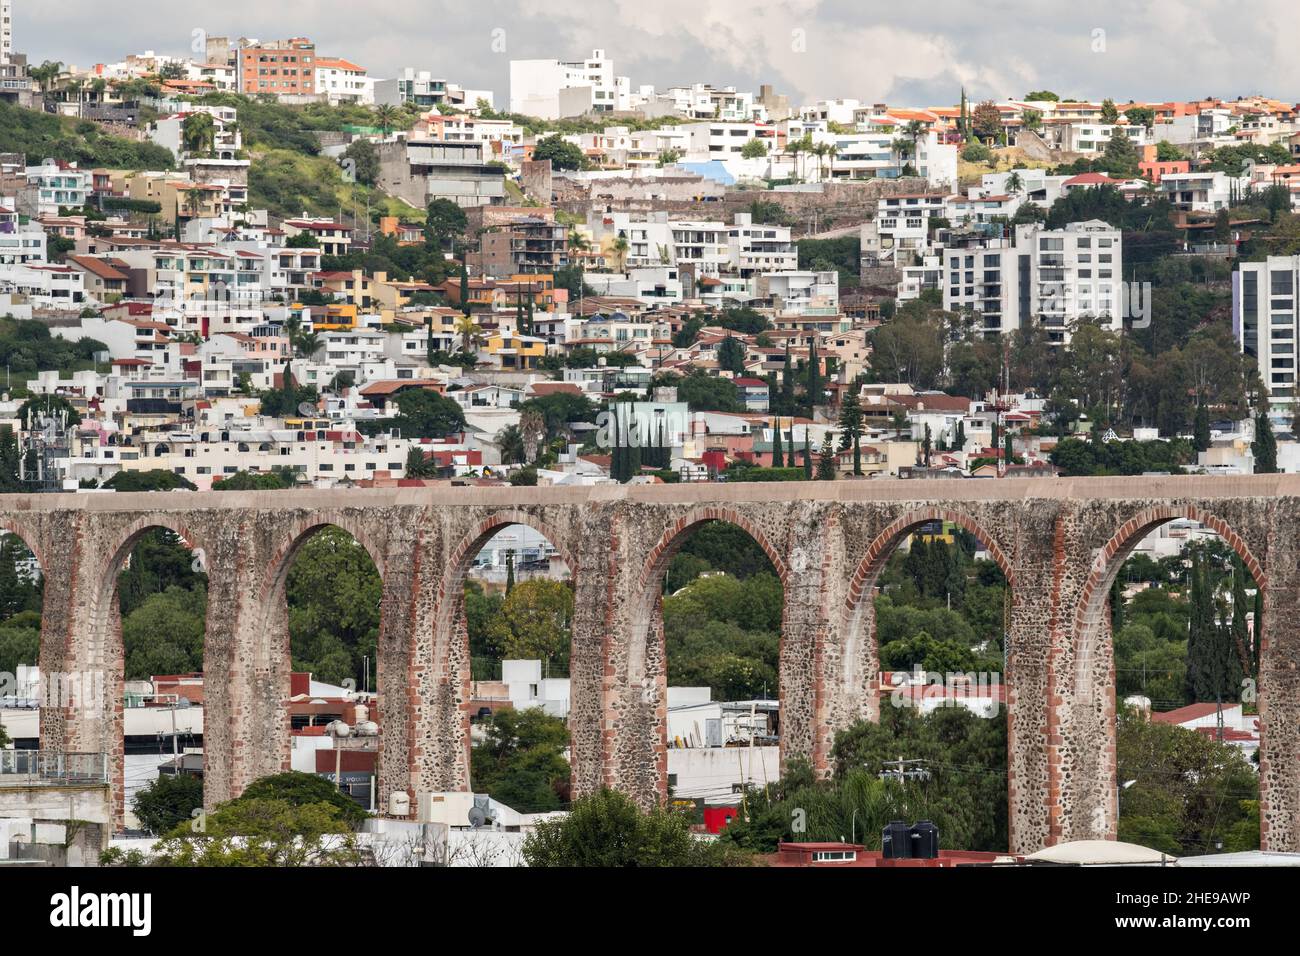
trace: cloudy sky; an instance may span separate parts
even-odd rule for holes
[[[472,88],[492,88],[502,106],[508,95],[508,61],[512,58],[580,58],[601,47],[633,84],[672,85],[696,81],[752,89],[767,81],[801,101],[835,97],[913,105],[955,104],[963,83],[972,97],[1015,97],[1043,87],[1071,97],[1149,100],[1263,94],[1300,101],[1300,61],[1294,41],[1300,34],[1300,4],[1292,0],[1173,0],[1092,0],[1088,3],[1045,0],[941,0],[923,3],[881,3],[876,0],[390,0],[170,0],[164,5],[151,0],[15,0],[15,46],[35,62],[51,59],[83,67],[149,49],[178,54],[189,51],[195,32],[271,39],[303,34],[314,39],[321,54],[348,57],[381,78],[408,64]]]

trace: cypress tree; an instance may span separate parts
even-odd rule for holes
[[[816,347],[816,339],[814,338],[811,343],[806,389],[807,393],[808,417],[812,418],[822,390],[819,365]]]
[[[813,468],[808,429],[805,426],[805,431],[803,453],[803,467],[805,480],[812,480],[813,474]]]
[[[1208,450],[1211,442],[1209,412],[1203,397],[1198,399],[1194,421],[1194,429],[1193,444],[1196,451],[1201,452]]]
[[[775,413],[779,415],[784,414],[793,414],[795,401],[794,372],[789,342],[787,338],[785,355],[782,373],[782,379],[780,401]]]
[[[835,480],[837,471],[836,458],[830,433],[828,430],[824,435],[816,471],[816,479],[820,481]]]
[[[782,435],[779,417],[775,422],[772,458],[772,468],[781,468],[785,467],[782,439]]]
[[[1256,415],[1255,428],[1255,439],[1251,447],[1255,457],[1255,472],[1266,474],[1277,473],[1277,444],[1266,411],[1261,411]]]
[[[469,279],[466,261],[462,259],[460,273],[460,301],[462,313],[466,316],[471,316],[469,292]]]
[[[515,584],[515,567],[514,556],[515,552],[512,550],[508,550],[506,556],[507,573],[506,584],[506,593],[508,596],[513,589]]]

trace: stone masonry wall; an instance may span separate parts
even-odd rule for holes
[[[322,526],[340,526],[370,552],[383,580],[377,671],[380,806],[393,794],[469,789],[469,655],[463,608],[463,578],[481,546],[501,527],[525,523],[548,537],[570,567],[575,588],[570,715],[574,793],[617,787],[648,806],[667,792],[666,673],[660,591],[664,569],[694,529],[707,520],[731,521],[749,533],[767,552],[785,588],[780,675],[782,759],[805,758],[823,775],[832,771],[835,734],[858,719],[876,719],[878,659],[871,600],[879,573],[897,545],[924,521],[952,520],[978,537],[1011,582],[1012,598],[1007,644],[1008,774],[1011,850],[1030,851],[1065,839],[1114,838],[1117,822],[1114,673],[1105,598],[1116,571],[1143,535],[1165,521],[1188,516],[1213,527],[1235,548],[1264,588],[1261,785],[1264,846],[1300,851],[1300,637],[1291,626],[1300,582],[1300,477],[916,481],[564,488],[445,488],[274,492],[0,496],[0,526],[22,537],[40,561],[46,584],[40,662],[46,675],[87,672],[102,678],[107,690],[42,712],[43,748],[110,753],[116,821],[122,815],[122,649],[115,580],[136,539],[150,527],[171,528],[192,546],[210,581],[205,647],[205,799],[209,806],[236,796],[253,780],[289,766],[288,635],[284,583],[295,553]]]

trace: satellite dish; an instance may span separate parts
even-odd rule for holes
[[[317,407],[311,403],[303,402],[298,407],[299,414],[305,417],[311,417],[317,414]]]
[[[469,822],[472,827],[477,828],[483,826],[487,821],[487,814],[484,809],[476,805],[470,809],[468,816]]]

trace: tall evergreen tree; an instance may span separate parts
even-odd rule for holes
[[[816,471],[816,480],[823,481],[835,480],[837,471],[836,457],[829,429],[824,435]]]
[[[1194,421],[1193,444],[1196,451],[1200,452],[1207,451],[1210,447],[1211,440],[1209,415],[1208,408],[1202,396],[1197,403]]]
[[[1262,410],[1256,415],[1255,426],[1255,439],[1251,446],[1255,459],[1255,472],[1265,474],[1277,473],[1277,443],[1266,410]]]
[[[784,468],[785,466],[780,421],[779,417],[775,420],[774,427],[774,433],[772,457],[772,468]]]
[[[819,359],[817,355],[816,338],[814,337],[811,342],[806,385],[808,417],[813,419],[815,408],[820,401],[822,390]]]
[[[787,338],[782,375],[780,399],[776,414],[793,414],[795,409],[795,396],[794,371],[789,340]]]
[[[466,261],[462,259],[460,270],[459,294],[462,313],[466,316],[470,316],[471,314],[468,270]]]
[[[861,477],[861,439],[864,429],[864,416],[856,393],[851,390],[842,403],[839,421],[841,450],[853,449],[853,474]]]
[[[813,474],[813,466],[808,427],[805,428],[803,451],[803,458],[802,462],[803,466],[805,480],[812,480]]]

